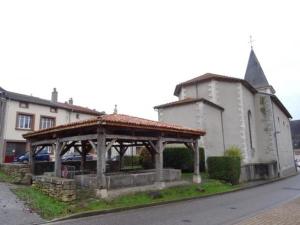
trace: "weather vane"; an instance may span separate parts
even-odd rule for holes
[[[253,40],[252,35],[250,35],[250,40],[249,41],[251,48],[252,50],[253,48],[254,38]]]

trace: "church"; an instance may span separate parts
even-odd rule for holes
[[[261,179],[268,179],[280,176],[287,176],[296,172],[291,138],[290,121],[292,117],[283,104],[275,94],[275,90],[269,83],[257,58],[253,49],[251,50],[244,79],[227,76],[208,73],[178,84],[175,88],[174,95],[178,97],[178,101],[160,105],[154,107],[158,112],[158,117],[159,121],[167,122],[205,130],[207,135],[202,137],[199,144],[205,149],[205,158],[212,156],[223,156],[225,151],[232,146],[236,146],[240,148],[243,156],[241,175],[241,181],[247,181]]]

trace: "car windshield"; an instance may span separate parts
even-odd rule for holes
[[[48,154],[48,153],[47,149],[44,149],[42,150],[37,154]]]

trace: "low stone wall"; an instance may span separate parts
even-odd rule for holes
[[[31,179],[30,168],[28,164],[7,163],[6,163],[4,163],[0,165],[0,170],[2,171],[13,179],[14,183],[21,184],[31,185]]]
[[[242,165],[241,170],[240,182],[245,182],[259,180],[265,180],[274,178],[278,176],[277,163],[276,161],[272,161],[272,162],[261,163],[257,163],[249,164]]]
[[[111,173],[106,174],[107,189],[113,189],[138,186],[150,185],[155,183],[155,170],[144,170],[140,171],[127,173],[118,172],[120,173]],[[86,175],[75,175],[76,184],[83,187],[97,188],[97,181],[96,174],[90,174]],[[181,170],[173,169],[163,169],[163,181],[169,182],[181,180]]]
[[[292,167],[282,169],[281,173],[281,177],[284,177],[293,175],[297,173],[297,169],[296,166],[292,166]]]
[[[55,177],[45,176],[37,176],[33,179],[33,183],[32,185],[48,195],[60,201],[67,202],[68,202],[72,201],[76,199],[76,187],[75,180],[71,179],[67,179]]]

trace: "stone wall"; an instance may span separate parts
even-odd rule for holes
[[[155,183],[155,170],[143,170],[145,171],[140,171],[129,173],[121,173],[123,172],[116,173],[106,174],[106,181],[108,189],[115,189],[129,187],[139,186],[150,185]],[[97,188],[97,181],[96,174],[90,174],[86,175],[76,175],[75,178],[77,185],[84,187]],[[181,170],[173,169],[163,169],[163,181],[169,182],[181,180]]]
[[[28,164],[19,164],[7,163],[4,163],[0,164],[0,170],[12,178],[13,182],[19,184],[24,184],[28,185],[31,184],[31,179],[30,168]]]
[[[76,187],[75,180],[71,179],[67,179],[55,177],[45,176],[36,176],[33,181],[32,187],[33,186],[50,196],[60,201],[67,202],[72,201],[76,199]]]
[[[265,180],[272,179],[276,177],[278,177],[277,162],[275,161],[271,161],[273,162],[265,163],[255,163],[242,165],[241,169],[240,182],[246,182],[258,180]]]

